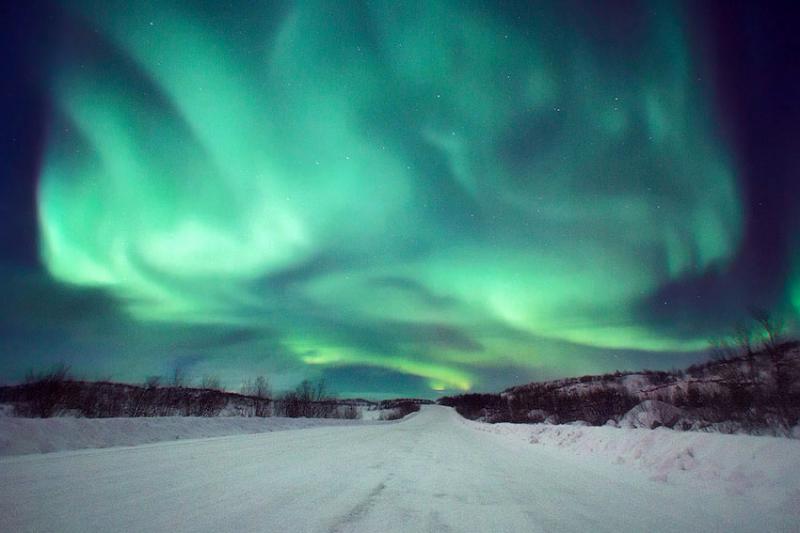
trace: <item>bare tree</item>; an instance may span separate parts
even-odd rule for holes
[[[725,362],[737,356],[737,348],[729,342],[725,337],[715,337],[709,339],[708,343],[709,345],[709,354],[711,359],[716,361]]]
[[[187,374],[184,368],[180,366],[176,366],[173,371],[170,382],[171,387],[180,388],[186,387],[188,383],[188,379]]]
[[[271,391],[267,379],[263,376],[258,376],[255,381],[254,386],[254,395],[259,398],[267,398],[271,395]]]
[[[752,327],[745,323],[740,322],[735,325],[733,338],[735,343],[741,351],[743,355],[750,357],[754,354],[753,345],[754,332]]]
[[[769,353],[777,352],[782,341],[782,337],[785,325],[783,318],[773,315],[769,311],[762,309],[751,309],[751,315],[760,329],[763,337],[763,345],[765,349]]]
[[[214,376],[204,375],[201,381],[201,387],[202,389],[218,391],[225,391],[221,384],[219,377]]]
[[[748,379],[753,387],[757,387],[758,378],[755,366],[756,354],[753,345],[755,335],[754,328],[748,324],[739,322],[734,328],[734,341],[737,345],[741,353],[746,357],[748,365]]]
[[[291,417],[303,417],[326,418],[332,416],[335,412],[337,407],[333,399],[329,397],[324,379],[315,383],[305,380],[296,387],[295,391],[285,394],[281,400],[280,404],[281,412],[284,416]]]
[[[130,410],[130,416],[138,417],[157,416],[163,415],[166,408],[163,404],[162,391],[159,390],[161,383],[162,377],[153,375],[146,378],[141,389],[138,389],[133,396],[132,404]]]
[[[247,379],[243,380],[241,391],[242,394],[251,398],[252,404],[252,415],[260,417],[270,416],[270,405],[271,391],[267,377],[260,375],[253,380]]]
[[[761,331],[764,349],[767,353],[770,359],[773,375],[774,404],[779,416],[788,430],[790,419],[794,418],[792,412],[789,391],[792,379],[784,361],[785,348],[782,344],[785,323],[782,317],[776,316],[765,310],[754,309],[750,311]]]
[[[262,398],[268,398],[271,394],[271,390],[267,378],[261,375],[252,380],[249,378],[243,380],[240,392],[244,395]]]

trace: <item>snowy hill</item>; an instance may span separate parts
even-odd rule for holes
[[[621,425],[652,428],[662,426],[685,430],[699,430],[792,436],[800,414],[800,346],[795,342],[780,344],[774,348],[691,366],[685,370],[626,372],[534,383],[513,387],[498,394],[470,394],[440,399],[441,404],[455,407],[464,417],[492,422],[551,423],[585,422],[591,425]]]

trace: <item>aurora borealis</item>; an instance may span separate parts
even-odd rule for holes
[[[441,391],[488,390],[540,378],[631,368],[680,366],[700,358],[710,336],[721,335],[753,304],[795,317],[800,309],[800,245],[797,209],[797,139],[787,128],[798,107],[759,100],[772,85],[791,93],[778,70],[758,70],[769,51],[757,23],[772,20],[756,8],[727,8],[756,26],[741,55],[729,50],[733,23],[677,2],[557,2],[511,3],[423,1],[293,2],[106,2],[50,3],[35,14],[47,42],[14,41],[23,60],[38,65],[29,78],[41,98],[32,105],[40,133],[9,169],[22,169],[25,153],[34,161],[29,177],[20,171],[3,186],[32,205],[4,211],[30,232],[7,239],[0,372],[13,381],[31,367],[63,359],[83,374],[133,381],[183,365],[191,375],[215,374],[232,388],[245,376],[265,372],[280,390],[306,377],[325,377],[342,395],[432,395]]]

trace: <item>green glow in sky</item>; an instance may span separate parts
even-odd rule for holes
[[[189,9],[175,2],[105,2],[100,5],[69,2],[66,9],[105,41],[105,53],[77,48],[64,54],[52,79],[58,119],[50,130],[39,194],[42,257],[51,275],[65,284],[104,289],[138,322],[243,327],[276,335],[296,369],[371,367],[422,378],[432,390],[466,390],[484,385],[487,368],[502,367],[571,372],[594,368],[570,347],[680,351],[701,348],[705,339],[673,335],[639,315],[640,303],[668,282],[724,267],[736,252],[742,225],[735,175],[714,126],[712,109],[689,52],[679,13],[665,3],[623,55],[604,52],[564,12],[544,9],[538,21],[524,27],[465,2],[370,2],[357,8],[337,2],[296,2],[284,11],[249,7],[247,13],[216,13],[213,5]],[[220,368],[242,360],[224,349],[217,356]]]

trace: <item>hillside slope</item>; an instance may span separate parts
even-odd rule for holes
[[[498,394],[468,394],[440,399],[441,404],[454,407],[465,417],[489,422],[554,423],[586,422],[591,425],[624,425],[630,427],[654,427],[665,426],[677,429],[718,431],[728,433],[739,432],[791,436],[800,416],[800,346],[795,342],[780,344],[773,350],[765,350],[691,366],[685,370],[625,372],[533,383],[512,387]]]

